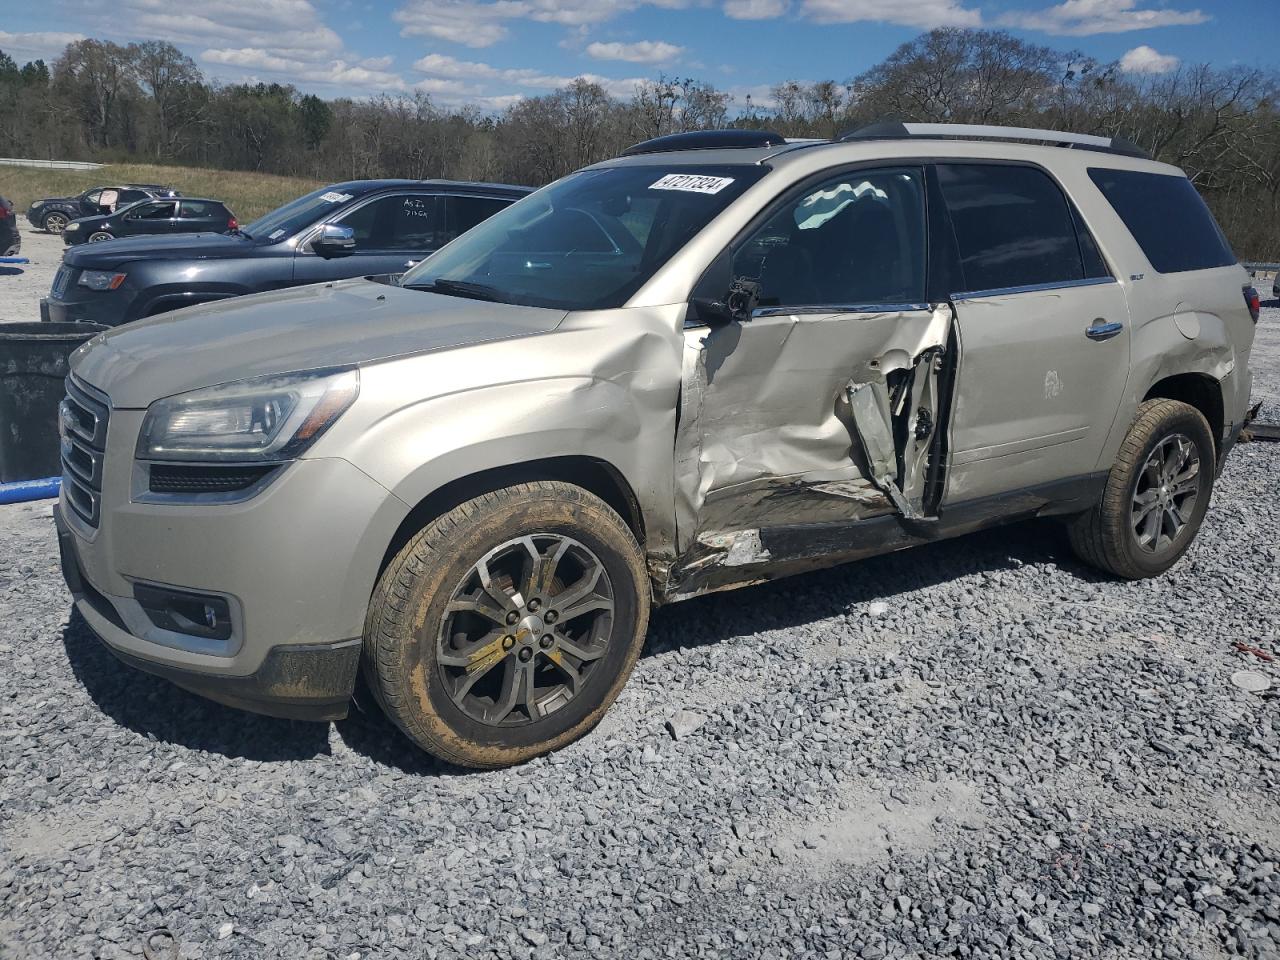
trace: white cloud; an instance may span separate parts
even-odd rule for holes
[[[37,32],[15,33],[0,31],[0,49],[11,56],[20,65],[28,60],[43,59],[49,62],[57,58],[68,44],[85,38],[83,34],[59,32]]]
[[[1063,3],[1037,11],[1006,13],[997,21],[1000,25],[1040,31],[1057,35],[1080,36],[1125,32],[1159,27],[1200,24],[1210,20],[1210,16],[1198,9],[1183,11],[1160,8],[1154,9],[1137,9],[1138,0],[1064,0]]]
[[[978,27],[982,22],[980,10],[962,7],[960,0],[803,0],[801,12],[807,17],[821,23],[844,23],[865,21],[882,22],[925,29],[940,27]]]
[[[1138,73],[1157,74],[1170,72],[1178,67],[1180,60],[1176,55],[1162,54],[1148,45],[1141,45],[1126,52],[1120,59],[1119,63],[1121,70],[1131,73]]]
[[[754,20],[771,19],[779,17],[786,13],[790,5],[790,0],[725,0],[723,7],[725,15],[732,19],[745,20]]]
[[[624,13],[647,6],[677,9],[687,6],[696,0],[490,0],[409,0],[391,15],[405,36],[429,36],[477,48],[487,47],[509,36],[509,21],[523,19],[575,27],[606,22]]]
[[[415,69],[431,78],[497,83],[506,89],[500,94],[493,94],[488,100],[503,96],[520,99],[522,95],[509,93],[512,87],[535,91],[545,91],[561,88],[580,78],[598,84],[614,96],[627,97],[634,93],[637,84],[644,82],[643,78],[614,79],[588,73],[571,76],[554,75],[526,68],[499,68],[486,63],[460,60],[447,55],[430,54],[414,62]],[[420,81],[414,85],[425,90],[423,84],[433,81]]]
[[[667,63],[684,53],[684,47],[661,41],[639,41],[631,43],[608,42],[593,42],[586,47],[586,53],[594,59],[609,60],[617,60],[635,63]]]

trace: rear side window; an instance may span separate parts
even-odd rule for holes
[[[1220,229],[1198,192],[1186,177],[1102,168],[1090,168],[1089,175],[1130,231],[1155,270],[1161,273],[1175,273],[1234,265],[1236,259]]]
[[[1072,208],[1059,186],[1040,169],[1012,165],[938,164],[938,178],[955,233],[966,291],[972,292],[1083,280],[1086,276]]]
[[[437,239],[440,245],[455,238],[509,205],[510,201],[504,199],[460,196],[445,196],[440,199],[445,208],[445,232]]]
[[[182,217],[212,217],[218,215],[221,211],[221,205],[206,201],[182,200],[181,205]]]

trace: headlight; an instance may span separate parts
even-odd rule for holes
[[[41,208],[44,204],[44,200],[36,200],[31,205],[32,209]]]
[[[68,232],[80,230],[80,224],[76,222],[73,222],[66,225],[64,230]]]
[[[153,402],[145,416],[137,447],[136,457],[147,460],[277,462],[293,459],[310,446],[354,401],[359,391],[359,372],[353,368],[256,378],[202,389]]]
[[[108,271],[84,271],[78,281],[78,285],[97,291],[115,290],[124,282],[127,276],[125,273],[119,273]],[[73,224],[66,229],[72,229]]]

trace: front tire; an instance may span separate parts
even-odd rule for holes
[[[115,239],[114,235],[106,231],[97,231],[90,234],[88,238],[89,243],[103,242]]]
[[[69,221],[65,214],[57,212],[50,212],[44,217],[42,225],[44,230],[54,234],[62,234]]]
[[[1101,501],[1091,510],[1068,521],[1068,533],[1074,552],[1086,563],[1127,580],[1154,577],[1171,568],[1188,549],[1200,527],[1210,500],[1216,469],[1216,451],[1209,425],[1200,411],[1180,401],[1157,399],[1143,402],[1110,471]]]
[[[387,716],[415,743],[452,764],[493,769],[519,763],[574,742],[593,728],[624,686],[644,643],[651,598],[642,551],[625,522],[603,501],[583,489],[563,482],[544,481],[515,485],[469,500],[428,524],[390,562],[375,587],[364,635],[364,676]]]

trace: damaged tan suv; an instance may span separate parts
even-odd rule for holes
[[[625,683],[642,647],[651,606],[856,559],[1025,517],[1062,516],[1083,559],[1122,578],[1156,576],[1183,555],[1207,511],[1216,474],[1245,418],[1253,326],[1247,277],[1188,179],[1118,140],[1042,131],[884,124],[829,142],[791,142],[762,131],[699,132],[649,141],[523,198],[390,283],[356,279],[272,292],[182,310],[106,333],[75,353],[62,412],[64,475],[58,518],[65,573],[83,618],[120,659],[225,703],[282,716],[329,719],[344,715],[360,671],[390,718],[416,743],[450,761],[479,767],[512,764],[570,743],[591,729]]]

